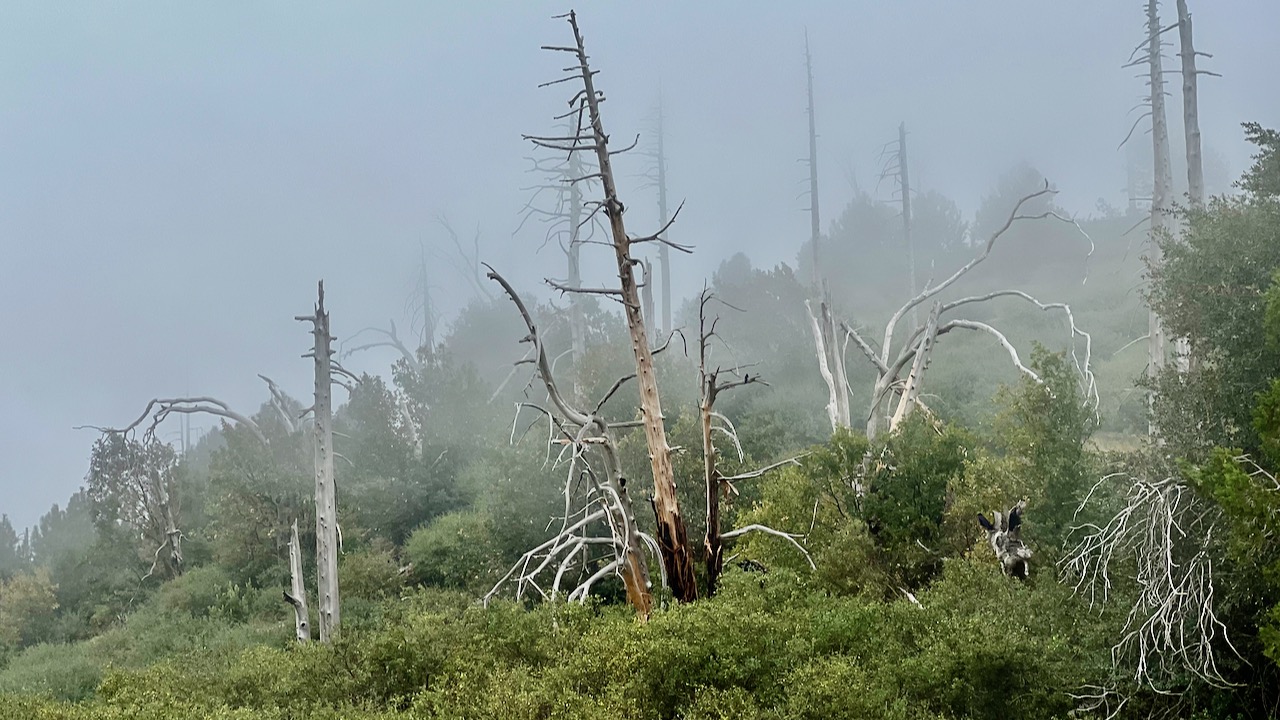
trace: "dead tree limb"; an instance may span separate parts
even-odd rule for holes
[[[1080,534],[1077,542],[1063,562],[1064,575],[1073,580],[1076,593],[1088,596],[1091,603],[1108,601],[1118,579],[1114,573],[1132,571],[1139,592],[1111,654],[1114,666],[1131,670],[1134,681],[1164,693],[1172,676],[1183,671],[1219,688],[1228,684],[1215,663],[1221,645],[1235,653],[1225,626],[1215,614],[1213,561],[1209,551],[1215,529],[1215,515],[1180,478],[1173,476],[1152,480],[1117,471],[1098,480],[1077,509],[1077,517],[1104,485],[1118,484],[1123,505],[1101,526],[1089,522],[1072,529]]]
[[[532,361],[554,411],[536,406],[549,419],[550,445],[562,443],[568,456],[565,489],[565,507],[560,529],[551,539],[528,551],[485,597],[487,603],[505,584],[514,582],[518,598],[531,589],[551,600],[556,594],[573,563],[581,570],[587,566],[584,554],[593,545],[607,545],[613,557],[606,566],[621,576],[630,602],[641,617],[647,617],[653,605],[644,545],[637,527],[612,432],[614,428],[598,413],[603,401],[591,412],[585,412],[564,396],[555,380],[550,361],[533,318],[516,290],[490,266],[487,277],[498,283],[517,309],[529,332],[521,341],[531,344]],[[587,500],[579,509],[572,509],[572,488],[585,479],[588,485]],[[596,574],[583,581],[568,594],[570,598],[585,598],[593,584],[604,576]],[[549,593],[538,584],[539,576],[551,567],[557,567]],[[586,531],[597,522],[603,522],[608,532],[605,538],[585,535]],[[593,451],[597,454],[602,472],[597,473],[592,468],[587,455]]]
[[[177,398],[158,398],[150,400],[140,416],[128,425],[118,428],[84,425],[74,429],[93,429],[106,434],[116,434],[128,436],[150,419],[143,431],[144,437],[153,437],[158,426],[172,414],[206,414],[224,418],[232,421],[249,429],[264,445],[269,443],[259,426],[251,419],[231,409],[228,404],[216,398],[207,396]]]
[[[395,349],[415,372],[420,372],[422,368],[421,362],[416,353],[410,350],[399,337],[395,323],[392,319],[389,323],[389,330],[375,327],[366,327],[351,335],[346,342],[352,342],[359,336],[366,333],[382,337],[383,339],[366,342],[351,348],[342,347],[341,357],[345,358],[357,352],[380,347],[387,347]]]

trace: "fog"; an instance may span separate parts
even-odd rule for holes
[[[292,318],[310,311],[319,278],[324,278],[337,336],[393,319],[406,327],[422,243],[444,325],[472,295],[449,261],[452,246],[436,218],[445,216],[466,242],[479,230],[481,256],[531,292],[563,262],[533,225],[515,233],[531,182],[522,133],[545,133],[567,97],[561,88],[539,89],[564,63],[538,46],[565,42],[564,5],[549,3],[250,3],[186,4],[10,2],[0,8],[0,328],[7,343],[0,364],[0,508],[23,527],[82,484],[95,432],[73,426],[127,424],[153,396],[210,393],[249,413],[267,396],[256,374],[268,374],[300,398],[309,387],[308,328]],[[888,199],[890,183],[877,184],[881,151],[904,121],[910,131],[913,185],[954,198],[968,218],[1005,169],[1026,160],[1061,189],[1057,204],[1082,215],[1125,202],[1125,152],[1119,149],[1145,85],[1122,65],[1143,35],[1143,9],[1135,2],[1012,3],[982,2],[680,3],[597,4],[578,8],[616,144],[650,128],[660,95],[665,109],[670,192],[687,202],[671,235],[698,248],[673,260],[676,298],[687,298],[726,257],[742,250],[758,266],[791,263],[808,233],[805,156],[804,44],[806,28],[814,62],[823,226],[838,215],[856,186]],[[1199,101],[1211,192],[1224,192],[1250,159],[1240,121],[1277,125],[1280,5],[1272,0],[1232,0],[1196,4],[1196,44],[1209,53]],[[633,233],[657,226],[655,194],[642,186],[643,157],[619,160],[621,190]],[[394,355],[369,352],[350,362],[355,371],[384,372]],[[1182,146],[1177,100],[1168,111],[1175,148]],[[602,263],[587,268],[587,278],[608,279]]]

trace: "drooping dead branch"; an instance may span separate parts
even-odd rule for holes
[[[383,338],[365,343],[349,348],[343,347],[340,356],[345,358],[355,353],[379,347],[387,347],[395,349],[415,372],[420,372],[422,368],[421,363],[416,353],[410,350],[399,337],[394,320],[389,320],[389,330],[375,327],[366,327],[351,335],[343,345],[353,341],[362,334],[369,334]]]
[[[590,561],[587,553],[592,547],[605,546],[609,551],[608,572],[602,569],[584,579],[569,594],[570,599],[585,598],[593,584],[610,571],[621,576],[631,605],[645,618],[651,610],[652,600],[644,544],[635,522],[633,509],[622,474],[611,426],[599,413],[603,400],[588,413],[568,400],[559,388],[538,329],[523,301],[506,279],[489,267],[488,277],[499,284],[516,307],[529,332],[521,341],[531,344],[532,363],[555,413],[532,403],[521,403],[539,410],[549,419],[549,448],[556,443],[564,446],[558,461],[564,460],[567,465],[564,512],[559,531],[550,539],[525,553],[517,563],[485,597],[486,602],[508,583],[515,584],[518,598],[531,589],[550,600],[558,594],[561,584],[572,568],[584,573]],[[586,480],[585,502],[574,510],[573,487]],[[538,578],[553,567],[556,573],[548,592],[541,587]],[[589,457],[594,452],[601,472],[595,472]],[[606,536],[589,535],[603,523]]]
[[[1215,613],[1213,563],[1209,551],[1215,529],[1215,515],[1178,476],[1152,480],[1117,471],[1100,479],[1083,500],[1076,514],[1083,512],[1099,489],[1109,484],[1120,484],[1123,505],[1102,526],[1088,522],[1073,529],[1080,537],[1063,562],[1064,575],[1073,580],[1076,592],[1089,597],[1090,603],[1108,601],[1119,578],[1115,573],[1133,571],[1138,593],[1111,656],[1117,669],[1129,668],[1135,681],[1165,693],[1172,677],[1184,671],[1214,686],[1226,686],[1215,659],[1224,647],[1234,652],[1224,626]]]
[[[143,433],[144,437],[153,437],[158,426],[172,414],[207,414],[231,420],[247,428],[264,444],[270,444],[259,427],[253,420],[231,409],[228,404],[216,398],[206,396],[177,398],[157,398],[150,401],[138,418],[126,426],[119,428],[86,425],[78,426],[74,429],[93,429],[106,434],[117,434],[130,437],[136,429],[147,423]]]

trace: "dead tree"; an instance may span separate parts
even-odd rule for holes
[[[938,338],[956,329],[979,331],[994,337],[1009,355],[1014,367],[1035,381],[1040,382],[1039,376],[1023,364],[1016,350],[1002,332],[987,323],[960,318],[942,317],[948,313],[963,306],[1005,297],[1021,299],[1044,311],[1062,311],[1068,323],[1071,341],[1071,355],[1080,378],[1080,388],[1085,401],[1097,407],[1097,391],[1091,367],[1091,336],[1076,326],[1071,308],[1066,303],[1044,303],[1027,293],[1015,290],[999,290],[935,304],[926,323],[913,328],[900,348],[895,345],[897,327],[912,309],[940,294],[987,259],[999,239],[1018,221],[1051,218],[1070,223],[1083,233],[1078,224],[1052,210],[1030,215],[1021,214],[1021,208],[1031,200],[1054,193],[1047,184],[1044,188],[1020,198],[1004,223],[985,243],[977,255],[941,282],[927,282],[924,288],[893,313],[886,325],[878,352],[854,327],[845,322],[839,323],[847,341],[852,340],[876,369],[877,378],[873,386],[866,421],[866,437],[873,438],[877,435],[883,414],[889,418],[891,432],[916,408],[922,407],[920,392],[930,355]],[[1075,350],[1077,336],[1084,339],[1084,356],[1080,358]],[[901,375],[908,366],[912,369],[906,379]],[[889,413],[883,409],[891,404]]]
[[[156,547],[151,567],[143,579],[149,578],[163,564],[172,575],[181,574],[183,560],[181,548],[180,502],[176,482],[166,478],[172,473],[153,462],[140,462],[145,458],[157,458],[157,449],[170,447],[157,439],[156,430],[170,415],[208,414],[232,421],[248,429],[265,445],[269,444],[267,438],[255,421],[231,409],[227,403],[209,396],[174,398],[157,398],[150,400],[139,417],[124,427],[78,426],[74,429],[96,429],[107,439],[118,440],[118,446],[115,460],[98,462],[98,448],[108,448],[101,440],[95,447],[95,473],[117,476],[119,485],[138,498],[133,504],[144,511],[141,516],[151,528]],[[138,428],[143,428],[141,443],[133,439]]]
[[[909,174],[906,130],[904,122],[900,124],[897,142],[886,147],[893,149],[886,168],[882,171],[881,178],[892,177],[897,180],[903,227],[904,246],[907,254],[909,296],[913,296],[917,293],[916,262],[912,232],[911,187]],[[913,325],[919,322],[914,308],[910,318]]]
[[[451,254],[443,253],[444,259],[453,265],[457,276],[465,278],[472,289],[476,298],[493,301],[494,297],[483,280],[482,264],[480,260],[480,228],[478,224],[469,250],[465,247],[448,219],[443,215],[437,215],[436,220],[449,237],[455,251]]]
[[[1063,562],[1064,575],[1074,580],[1075,592],[1089,597],[1090,604],[1108,601],[1117,582],[1130,572],[1139,592],[1111,654],[1116,670],[1127,669],[1135,682],[1168,693],[1167,685],[1178,674],[1186,672],[1209,684],[1220,687],[1227,684],[1218,669],[1215,657],[1225,650],[1236,652],[1227,635],[1227,628],[1215,615],[1213,558],[1210,552],[1218,517],[1183,479],[1173,476],[1152,479],[1121,470],[1100,478],[1077,508],[1077,518],[1109,484],[1121,499],[1121,506],[1101,525],[1086,522],[1072,529],[1080,537]],[[1280,483],[1244,456],[1235,461],[1268,490],[1280,493]]]
[[[297,641],[306,643],[310,640],[309,614],[305,584],[302,573],[302,558],[296,519],[292,522],[290,539],[288,547],[291,584],[291,589],[284,592],[284,600],[294,607],[295,614],[295,629]]]
[[[831,308],[831,302],[828,294],[820,305],[819,313],[815,314],[810,301],[806,300],[806,307],[811,323],[820,373],[828,389],[829,399],[826,407],[831,428],[833,433],[842,427],[850,427],[851,421],[847,376],[845,372],[844,355],[848,340],[840,344],[835,320]]]
[[[387,347],[396,350],[414,372],[421,372],[422,364],[417,354],[408,348],[400,338],[394,320],[389,320],[388,329],[384,329],[376,327],[366,327],[354,333],[348,338],[346,342],[353,342],[359,336],[367,334],[379,339],[370,340],[350,348],[342,348],[341,357],[345,358],[355,353],[381,347]]]
[[[531,194],[522,211],[521,221],[515,233],[532,220],[545,226],[544,246],[554,241],[565,255],[566,263],[565,283],[571,287],[582,287],[581,259],[582,245],[593,241],[597,232],[605,232],[598,216],[585,217],[584,195],[598,186],[594,172],[579,152],[565,155],[526,158],[531,164],[530,172],[540,176],[537,183],[523,189]],[[573,364],[573,400],[580,403],[586,401],[581,370],[586,351],[586,328],[581,296],[575,293],[569,296],[569,318]],[[563,126],[571,134],[577,127],[571,121]],[[550,195],[549,203],[543,198]]]
[[[632,255],[632,246],[653,241],[688,253],[689,249],[663,238],[666,226],[649,236],[632,237],[627,234],[623,217],[624,207],[619,197],[612,167],[612,155],[632,149],[639,140],[620,150],[610,150],[600,111],[603,95],[597,91],[575,14],[571,12],[566,17],[571,26],[575,41],[573,46],[547,46],[543,49],[572,54],[576,61],[565,71],[571,74],[544,85],[579,81],[583,86],[569,101],[570,110],[559,119],[575,118],[575,130],[566,136],[524,136],[535,145],[567,153],[592,152],[596,158],[596,172],[591,174],[601,182],[604,199],[587,203],[588,219],[602,213],[609,223],[620,286],[601,288],[574,287],[552,282],[552,286],[562,291],[597,294],[622,303],[630,334],[640,394],[640,409],[650,456],[654,487],[653,503],[657,524],[657,537],[665,569],[675,598],[684,601],[696,599],[697,589],[694,577],[692,551],[688,542],[686,526],[679,510],[670,455],[672,451],[667,442],[651,349],[634,269],[638,261]],[[672,224],[679,213],[678,207],[668,224]]]
[[[1192,207],[1202,207],[1205,201],[1201,139],[1198,115],[1198,75],[1203,74],[1213,75],[1217,74],[1198,70],[1196,55],[1212,56],[1205,53],[1198,53],[1194,47],[1192,18],[1185,0],[1177,0],[1178,24],[1179,29],[1182,84],[1184,132],[1188,179],[1188,195]]]
[[[666,155],[665,148],[665,118],[663,100],[660,92],[653,130],[655,141],[653,148],[645,152],[651,163],[643,176],[646,180],[644,188],[654,188],[657,194],[659,227],[667,227],[670,219],[670,208],[668,200]],[[658,248],[659,260],[661,315],[661,326],[657,322],[657,316],[653,316],[653,324],[659,334],[673,330],[669,247],[664,243],[660,243]],[[669,239],[669,231],[663,234],[663,239]]]
[[[1151,237],[1146,258],[1148,265],[1155,271],[1162,263],[1156,239],[1170,232],[1172,179],[1166,112],[1161,37],[1164,32],[1177,26],[1161,29],[1157,0],[1147,0],[1146,39],[1134,51],[1125,67],[1146,65],[1149,90],[1145,103],[1149,109],[1134,122],[1150,116],[1153,154],[1154,174],[1150,213],[1150,229]],[[1165,338],[1161,320],[1153,309],[1148,312],[1148,376],[1154,378],[1165,365]],[[1149,431],[1153,436],[1156,431],[1153,419],[1149,425]],[[1154,401],[1154,394],[1148,394],[1149,407]]]
[[[727,418],[715,411],[714,405],[721,392],[751,384],[765,384],[759,375],[751,375],[746,368],[735,367],[727,369],[720,367],[712,369],[708,361],[711,351],[710,342],[715,337],[719,316],[708,321],[707,306],[715,296],[704,288],[699,301],[699,363],[700,411],[704,464],[704,481],[706,493],[706,508],[705,561],[707,576],[707,595],[714,594],[723,566],[723,553],[720,514],[720,497],[733,486],[723,477],[718,468],[718,454],[714,444],[713,434],[717,430],[728,436],[736,447],[740,447],[735,430]],[[725,382],[720,379],[722,374],[733,378]]]
[[[979,524],[988,534],[988,541],[1005,574],[1025,581],[1029,575],[1029,561],[1033,553],[1021,540],[1022,515],[1025,511],[1025,501],[1021,501],[1004,513],[997,511],[993,513],[993,520],[989,521],[982,513],[978,515]]]
[[[536,376],[545,389],[549,407],[533,402],[517,403],[517,423],[521,409],[530,409],[545,416],[548,422],[548,448],[558,445],[563,448],[558,461],[567,454],[567,476],[565,484],[565,507],[558,532],[550,539],[525,553],[484,598],[487,603],[506,584],[515,584],[517,599],[532,590],[549,600],[559,596],[563,582],[576,570],[576,585],[567,594],[569,600],[585,600],[596,582],[610,575],[621,576],[629,601],[641,617],[648,617],[653,604],[645,550],[646,542],[656,551],[658,542],[641,534],[637,526],[613,435],[615,428],[632,427],[635,423],[609,424],[600,413],[604,405],[629,377],[620,378],[590,412],[569,401],[559,390],[541,337],[531,314],[510,284],[490,267],[487,277],[500,284],[519,312],[529,331],[522,341],[531,345],[530,358],[519,363],[533,362]],[[588,573],[591,552],[605,546],[609,554],[600,568]],[[586,500],[575,509],[574,487],[586,485]],[[542,575],[554,573],[549,587]],[[591,533],[604,529],[604,536]]]
[[[318,298],[312,315],[294,317],[299,321],[312,323],[313,350],[303,355],[314,360],[314,403],[311,409],[314,432],[317,588],[318,615],[320,627],[319,638],[322,643],[328,643],[335,639],[340,625],[340,603],[337,568],[338,540],[332,418],[332,387],[335,373],[329,315],[324,306],[323,280],[318,285]]]
[[[821,236],[818,185],[816,125],[813,82],[812,62],[807,31],[805,33],[805,59],[807,86],[808,149],[809,153],[806,162],[809,172],[809,185],[810,207],[808,208],[810,216],[813,272],[813,281],[815,288],[821,288],[823,276],[820,267],[819,245]]]

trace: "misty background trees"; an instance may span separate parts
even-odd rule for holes
[[[1183,139],[1158,127],[1147,151],[1124,151],[1130,177],[1123,206],[1082,204],[1030,160],[986,173],[963,167],[964,187],[937,182],[950,156],[930,152],[930,122],[883,122],[882,152],[835,193],[817,183],[843,131],[824,120],[834,74],[819,42],[794,42],[792,148],[807,148],[800,166],[759,166],[758,177],[797,180],[809,231],[717,245],[681,224],[706,187],[671,138],[695,132],[695,119],[661,93],[653,145],[632,135],[653,109],[613,88],[629,59],[595,37],[591,18],[569,14],[546,31],[555,55],[574,59],[538,98],[506,97],[556,111],[524,130],[538,148],[520,219],[539,230],[537,242],[504,244],[489,213],[461,234],[442,216],[422,222],[440,237],[413,247],[413,281],[367,325],[356,319],[359,290],[318,291],[310,352],[269,339],[235,351],[262,365],[252,405],[240,408],[211,396],[157,396],[131,425],[86,426],[83,487],[29,526],[0,516],[0,711],[7,715],[64,717],[722,717],[1272,717],[1280,700],[1280,481],[1280,136],[1267,123],[1242,125],[1256,156],[1232,189],[1213,177],[1186,102]],[[1190,11],[1179,1],[1177,26],[1153,2],[1131,9],[1157,114],[1163,41],[1191,53]],[[1028,578],[1006,577],[976,518],[1018,506],[1021,539],[1033,553]],[[241,289],[296,342],[290,309],[253,282]],[[712,271],[695,286],[677,274],[689,251]],[[217,422],[197,438],[180,421],[195,413]],[[1185,347],[1154,363],[1160,333]]]

